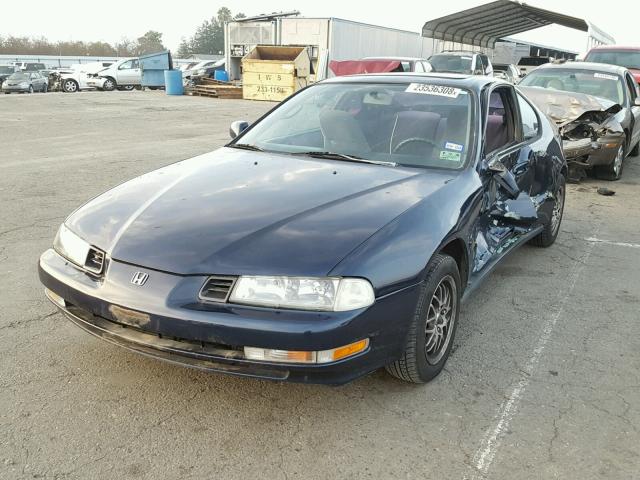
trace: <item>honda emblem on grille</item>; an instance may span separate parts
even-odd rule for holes
[[[146,282],[149,276],[147,273],[138,271],[137,272],[136,271],[131,279],[131,283],[138,286],[143,286]]]

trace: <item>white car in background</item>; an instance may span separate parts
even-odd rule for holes
[[[113,62],[92,62],[84,64],[75,64],[70,66],[69,68],[56,70],[60,77],[60,89],[67,93],[74,93],[78,91],[92,89],[94,88],[87,84],[88,76],[93,74],[106,68],[113,64]]]
[[[132,90],[136,87],[141,85],[141,71],[138,58],[126,58],[118,61],[106,68],[89,76],[87,80],[87,85],[100,90],[111,91],[116,89],[125,90]]]

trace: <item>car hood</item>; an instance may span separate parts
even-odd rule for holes
[[[441,171],[382,166],[223,148],[214,152],[168,166],[125,183],[97,197],[76,211],[66,220],[66,224],[81,237],[110,254],[113,259],[163,271],[181,274],[251,274],[326,275],[337,263],[372,235],[412,206],[450,181],[457,174]]]
[[[580,93],[563,91],[538,87],[528,87],[522,86],[518,88],[525,94],[525,96],[529,99],[552,120],[561,127],[577,120],[585,114],[596,114],[601,113],[602,121],[617,114],[622,107],[611,101],[602,98]]]

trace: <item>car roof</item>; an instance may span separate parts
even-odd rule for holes
[[[566,62],[568,63],[554,64],[546,64],[542,65],[537,69],[559,69],[582,70],[589,70],[598,72],[622,75],[628,70],[624,67],[608,64],[585,62]]]
[[[418,57],[412,57],[392,56],[373,56],[369,57],[366,57],[361,60],[387,60],[394,61],[392,60],[401,61],[426,61],[428,60]]]
[[[433,54],[432,56],[441,55],[477,55],[482,54],[482,52],[471,51],[463,50],[443,50],[445,51],[438,52]]]
[[[437,73],[396,72],[391,73],[363,74],[333,77],[325,80],[319,83],[383,83],[394,84],[405,83],[424,83],[431,81],[437,84],[478,91],[490,84],[498,84],[511,85],[511,84],[495,77],[472,75]]]
[[[634,46],[612,45],[600,45],[602,46],[593,47],[590,51],[606,50],[625,51],[640,51],[640,46]]]

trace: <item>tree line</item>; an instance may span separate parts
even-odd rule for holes
[[[100,41],[93,42],[77,41],[62,41],[52,42],[44,37],[30,37],[0,36],[0,54],[29,55],[92,56],[138,56],[167,50],[163,44],[161,32],[151,30],[134,40],[124,38],[120,41],[113,44]],[[183,37],[179,46],[176,57],[185,58],[192,54],[222,54],[224,50],[224,26],[226,22],[247,17],[242,13],[232,14],[231,9],[222,6],[212,18],[203,22],[196,30],[193,36],[187,38]]]
[[[247,18],[243,13],[238,13],[234,16],[228,7],[223,7],[218,10],[216,15],[209,20],[205,20],[196,30],[193,36],[186,38],[182,38],[177,54],[177,58],[185,58],[192,54],[222,54],[224,51],[224,27],[225,23],[236,19]]]
[[[52,42],[43,37],[28,37],[0,36],[0,54],[31,55],[89,56],[138,56],[167,50],[162,41],[162,33],[151,30],[134,40],[125,38],[114,44],[98,41],[94,42],[74,41],[64,41]]]

